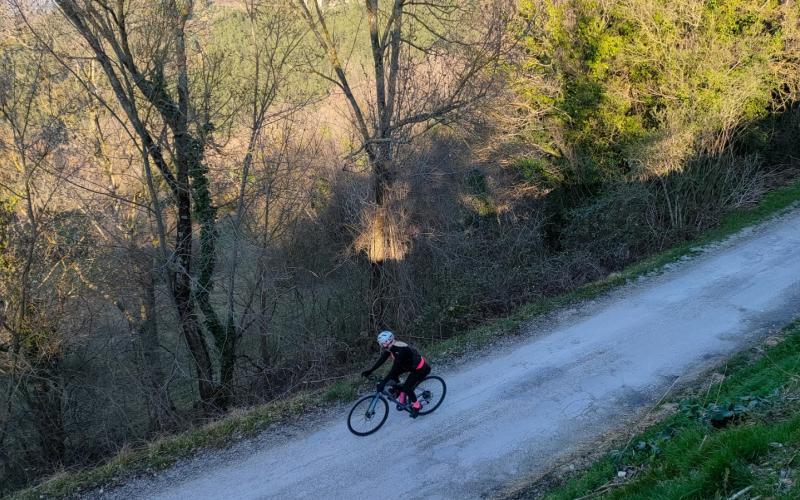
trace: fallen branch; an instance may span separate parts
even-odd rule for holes
[[[743,489],[731,496],[728,500],[735,500],[741,497],[751,490],[753,487],[752,485]]]

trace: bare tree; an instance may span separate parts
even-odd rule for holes
[[[174,257],[167,264],[171,290],[184,336],[194,361],[201,400],[208,404],[220,403],[220,395],[215,379],[211,355],[195,310],[195,303],[199,304],[217,344],[225,344],[221,323],[208,302],[208,290],[215,263],[215,210],[211,202],[206,169],[203,159],[209,133],[213,127],[207,116],[193,109],[187,53],[186,26],[193,13],[193,2],[174,1],[151,5],[130,1],[58,0],[57,5],[87,44],[102,68],[112,88],[117,101],[136,132],[145,153],[144,162],[153,162],[170,191],[177,207]],[[141,116],[141,98],[158,112],[160,123],[148,122]],[[200,226],[200,254],[198,260],[193,257],[193,224],[196,220]],[[164,132],[170,136],[164,140]]]
[[[390,290],[387,263],[403,261],[407,252],[407,244],[397,208],[402,195],[396,188],[396,180],[403,167],[397,161],[400,148],[418,135],[438,124],[449,123],[482,100],[495,86],[491,76],[505,43],[505,20],[509,9],[505,2],[438,0],[364,0],[363,11],[367,16],[368,38],[344,39],[332,30],[329,20],[338,12],[319,1],[295,0],[295,5],[313,34],[313,38],[327,64],[327,70],[319,70],[315,61],[311,63],[316,74],[340,89],[349,104],[353,127],[361,143],[353,154],[365,152],[372,177],[372,208],[362,239],[371,267],[371,321],[373,330],[386,327]],[[359,74],[357,62],[350,65],[348,48],[360,43],[369,43],[372,66]],[[363,91],[355,85],[355,81],[366,81],[372,89]]]
[[[232,254],[228,269],[225,335],[226,341],[221,356],[223,386],[232,387],[237,343],[243,332],[241,315],[251,307],[255,290],[263,290],[262,283],[267,273],[264,258],[258,258],[259,284],[252,289],[237,313],[236,280],[240,260],[242,224],[246,209],[248,191],[252,188],[250,179],[254,161],[259,157],[259,146],[263,147],[264,131],[267,126],[293,113],[304,104],[302,99],[293,98],[280,94],[287,86],[287,80],[294,75],[297,68],[296,53],[303,39],[303,33],[286,8],[259,0],[245,0],[244,5],[248,21],[250,44],[242,47],[241,58],[251,64],[241,76],[246,88],[241,105],[244,112],[248,137],[240,163],[239,188],[235,203],[236,207],[232,223],[233,237]],[[265,195],[265,202],[269,202],[269,193],[259,193]],[[264,240],[262,246],[265,250],[270,244]],[[265,224],[264,235],[268,231]]]
[[[244,106],[230,110],[216,102],[225,55],[209,55],[197,46],[192,54],[186,45],[195,6],[193,1],[174,0],[156,5],[136,0],[113,2],[102,0],[64,0],[55,2],[83,40],[105,74],[115,97],[142,148],[142,158],[150,191],[170,288],[183,333],[194,361],[201,400],[225,407],[231,401],[238,337],[235,298],[235,279],[239,258],[239,244],[235,242],[227,282],[226,320],[220,317],[213,302],[217,253],[217,207],[213,202],[206,158],[208,148],[215,147],[213,133],[238,119],[242,113],[247,115],[248,138],[241,164],[240,187],[233,224],[237,240],[244,208],[244,196],[255,149],[265,125],[291,111],[292,107],[284,102],[276,113],[270,113],[291,64],[290,56],[299,45],[301,34],[282,7],[264,2],[247,0],[245,6],[251,27],[251,46],[243,49],[248,54],[235,54],[249,59],[252,69]],[[176,232],[174,249],[170,251],[164,245],[166,229],[150,164],[154,166],[168,188],[175,205]],[[199,253],[192,253],[194,224],[199,225]],[[207,344],[202,326],[215,341],[213,351]],[[219,355],[219,378],[215,377],[213,354]],[[86,88],[101,100],[93,85],[83,82]],[[157,112],[157,120],[150,116],[150,110]],[[202,324],[195,306],[202,314]]]

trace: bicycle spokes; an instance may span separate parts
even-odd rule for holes
[[[377,395],[365,397],[358,401],[353,407],[348,418],[348,427],[355,435],[364,436],[370,434],[378,429],[385,421],[388,415],[388,406],[387,401]]]
[[[440,405],[446,393],[446,386],[443,380],[437,376],[429,376],[424,379],[417,385],[416,389],[417,397],[420,401],[423,408],[418,414],[424,415],[433,411]]]

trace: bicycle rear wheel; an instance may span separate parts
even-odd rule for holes
[[[354,434],[360,436],[366,436],[378,430],[384,423],[388,416],[389,410],[389,406],[386,400],[382,397],[377,397],[374,395],[366,396],[355,403],[348,416],[348,428]]]
[[[418,400],[421,404],[421,408],[418,414],[423,415],[431,413],[438,408],[444,399],[446,392],[446,385],[443,379],[437,376],[429,376],[424,379],[416,386],[415,391]]]

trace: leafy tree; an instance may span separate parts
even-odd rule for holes
[[[523,0],[520,13],[525,23],[524,49],[513,84],[525,107],[532,110],[521,133],[540,150],[540,155],[560,166],[568,180],[584,183],[613,179],[630,172],[644,175],[676,169],[691,155],[702,153],[719,154],[750,123],[779,107],[796,94],[798,78],[796,52],[798,12],[794,2],[729,0],[684,3],[659,0],[618,0],[607,2],[592,0]]]

